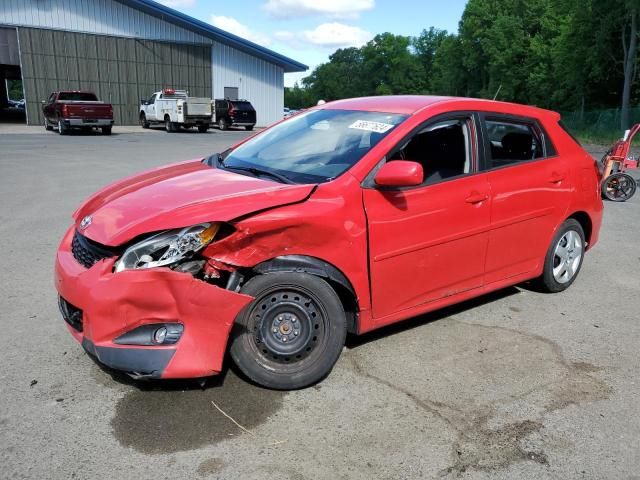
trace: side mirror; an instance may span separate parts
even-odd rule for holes
[[[376,185],[380,186],[399,187],[420,185],[424,179],[424,172],[421,164],[413,161],[398,160],[389,162],[382,166],[376,174],[374,178]]]

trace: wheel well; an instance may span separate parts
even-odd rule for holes
[[[347,327],[349,333],[357,333],[358,329],[358,317],[359,307],[356,293],[347,277],[336,267],[322,260],[315,257],[296,255],[289,255],[275,258],[256,265],[251,271],[256,274],[265,274],[277,272],[298,272],[307,273],[324,279],[332,288],[338,296],[343,306],[347,319]]]
[[[164,121],[171,120],[169,114],[165,114],[164,119]]]
[[[583,229],[585,236],[586,241],[588,247],[591,243],[592,227],[592,223],[591,219],[587,213],[581,211],[573,214],[568,218],[573,219],[579,222]]]

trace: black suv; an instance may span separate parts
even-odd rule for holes
[[[214,102],[214,121],[221,130],[225,130],[232,126],[243,126],[249,131],[253,129],[256,123],[256,111],[249,101],[245,100],[228,100],[216,99]]]

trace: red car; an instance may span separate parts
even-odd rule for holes
[[[104,135],[110,135],[114,124],[112,104],[101,102],[94,93],[85,91],[61,91],[51,93],[47,101],[43,102],[43,113],[45,130],[50,131],[56,128],[60,135],[64,135],[74,129],[89,130],[99,127]]]
[[[72,335],[103,364],[141,378],[209,377],[222,371],[225,351],[250,380],[267,387],[285,389],[305,387],[326,377],[341,353],[347,332],[358,334],[534,278],[548,292],[559,292],[569,287],[577,277],[586,251],[597,243],[603,213],[597,164],[563,128],[557,113],[531,107],[483,100],[435,97],[403,96],[352,99],[325,104],[284,121],[219,154],[147,171],[104,188],[79,207],[56,255],[55,284],[60,296],[60,308]]]

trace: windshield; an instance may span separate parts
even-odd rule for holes
[[[97,97],[93,93],[75,92],[61,92],[58,97],[58,101],[84,101],[88,102],[97,101]]]
[[[253,138],[232,151],[223,159],[224,167],[237,167],[257,169],[278,174],[296,183],[318,183],[325,182],[337,177],[359,161],[363,156],[407,117],[403,115],[375,112],[337,110],[323,109],[303,113],[271,128]]]

